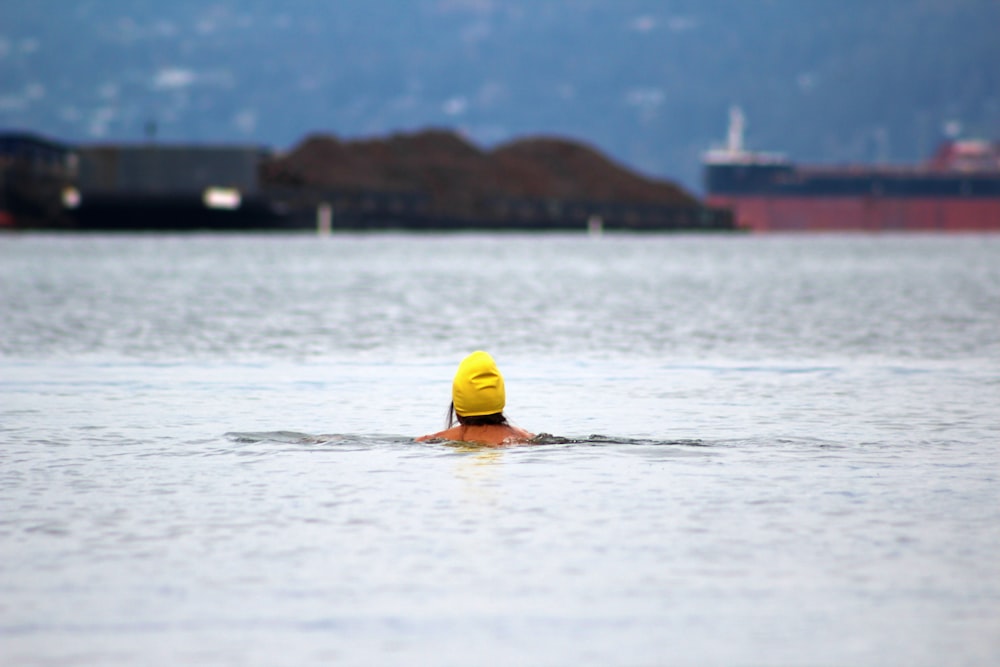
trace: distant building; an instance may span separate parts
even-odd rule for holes
[[[259,189],[258,169],[261,161],[269,155],[268,149],[250,146],[167,145],[146,144],[142,145],[98,145],[80,146],[77,150],[79,161],[77,186],[83,198],[88,194],[119,194],[200,195],[208,188],[234,189],[245,195],[255,195]]]
[[[0,132],[0,227],[25,226],[50,226],[62,222],[62,194],[75,177],[76,160],[73,151],[66,145],[32,133],[20,132]]]
[[[68,211],[76,228],[119,230],[249,229],[282,226],[282,216],[261,193],[259,173],[261,163],[270,154],[266,148],[253,146],[168,145],[151,143],[132,145],[85,145],[77,148],[79,166]]]

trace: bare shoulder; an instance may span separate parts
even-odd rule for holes
[[[462,426],[460,425],[438,433],[417,437],[416,442],[439,441],[468,442],[490,445],[515,444],[529,442],[535,435],[523,429],[507,425]]]
[[[454,427],[443,431],[432,434],[424,435],[416,438],[415,440],[419,442],[436,441],[442,441],[455,440],[459,439],[459,427]]]
[[[508,441],[519,442],[524,442],[532,440],[535,436],[533,433],[517,427],[510,426],[509,429],[510,433],[508,437]]]

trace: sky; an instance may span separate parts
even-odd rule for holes
[[[433,127],[451,128],[486,148],[527,135],[559,135],[592,145],[635,170],[698,187],[701,154],[724,138],[728,109],[736,103],[746,110],[750,147],[785,152],[800,160],[855,162],[879,159],[913,161],[927,155],[944,133],[1000,136],[1000,45],[1000,4],[994,0],[895,0],[830,2],[789,0],[347,0],[336,2],[234,0],[154,2],[149,0],[7,0],[0,9],[0,128],[32,130],[68,142],[144,141],[154,133],[157,141],[254,143],[285,150],[313,132],[347,137],[378,136]]]

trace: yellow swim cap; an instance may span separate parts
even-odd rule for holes
[[[456,413],[461,416],[481,416],[502,412],[505,405],[505,392],[504,381],[492,357],[484,351],[476,351],[465,358],[460,364],[453,382],[453,402]]]

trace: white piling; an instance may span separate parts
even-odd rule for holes
[[[333,212],[332,206],[328,203],[324,202],[317,207],[317,233],[321,236],[326,236],[330,235],[332,230]]]
[[[588,234],[593,237],[600,236],[603,232],[603,220],[601,216],[597,215],[592,215],[588,217],[587,224]]]

